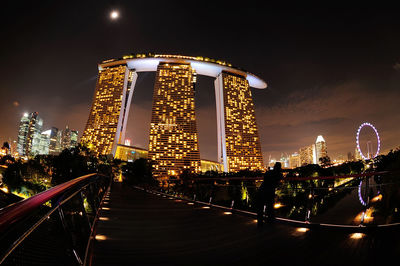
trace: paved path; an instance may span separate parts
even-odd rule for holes
[[[314,228],[306,232],[298,232],[298,228],[278,222],[272,225],[264,226],[263,230],[258,229],[253,218],[237,214],[226,215],[223,210],[213,208],[204,210],[201,205],[188,205],[187,202],[168,199],[115,183],[112,188],[110,199],[108,204],[109,210],[103,210],[101,216],[109,220],[99,220],[97,234],[106,236],[105,240],[97,240],[94,245],[93,265],[210,265],[329,265],[384,265],[394,260],[390,265],[395,265],[399,262],[400,248],[400,233],[398,228],[388,231],[370,232],[360,239],[352,239],[350,232]]]

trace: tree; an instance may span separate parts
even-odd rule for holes
[[[322,167],[328,167],[332,165],[331,160],[329,156],[327,156],[319,158],[319,161]]]
[[[10,146],[8,142],[4,142],[2,148],[5,149],[10,150]]]
[[[6,170],[3,175],[3,179],[2,180],[4,184],[6,184],[10,191],[20,191],[22,186],[24,183],[24,181],[22,177],[22,163],[19,161],[12,164],[10,164]]]
[[[76,147],[68,149],[64,149],[58,156],[54,157],[54,160],[52,164],[53,168],[52,180],[52,184],[55,185],[60,184],[75,178],[91,173],[97,172],[99,163],[98,164],[98,159],[89,149],[89,148],[79,143]]]
[[[129,162],[125,165],[122,168],[122,172],[125,178],[125,182],[129,183],[130,184],[147,184],[154,185],[158,182],[153,178],[152,173],[152,168],[151,164],[147,159],[142,158],[138,159],[137,159],[133,162]]]

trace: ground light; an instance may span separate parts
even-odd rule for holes
[[[305,233],[309,231],[309,228],[301,227],[299,228],[297,228],[296,231],[301,233]]]
[[[108,238],[104,235],[99,234],[95,236],[95,239],[101,241],[105,240]]]
[[[365,235],[364,233],[352,233],[351,235],[350,233],[350,238],[353,239],[358,240],[356,239],[361,239],[366,236]]]

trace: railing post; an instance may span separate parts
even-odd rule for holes
[[[65,232],[69,239],[70,244],[72,252],[79,265],[83,265],[83,263],[79,255],[74,248],[74,246],[72,238],[72,234],[68,228],[68,227],[65,220],[65,216],[63,211],[60,204],[59,206],[58,204],[58,211],[61,222]]]

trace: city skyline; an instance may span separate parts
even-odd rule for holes
[[[282,152],[290,154],[314,141],[316,135],[323,135],[329,146],[329,154],[332,158],[354,152],[356,130],[362,122],[373,123],[380,133],[382,140],[381,154],[399,146],[400,127],[397,122],[399,118],[395,99],[399,99],[400,69],[400,55],[397,50],[400,40],[397,36],[399,26],[395,12],[381,9],[373,10],[290,10],[245,8],[241,11],[230,9],[220,17],[211,17],[201,25],[197,23],[207,12],[206,7],[199,7],[191,13],[193,19],[175,31],[156,31],[155,25],[162,25],[162,16],[153,15],[155,23],[147,23],[145,18],[149,13],[146,4],[119,4],[120,18],[111,22],[106,15],[113,8],[100,0],[93,10],[91,3],[85,3],[80,7],[83,12],[77,12],[74,7],[57,4],[41,3],[36,6],[10,5],[3,26],[6,39],[14,39],[17,44],[12,46],[7,42],[2,43],[2,51],[9,51],[3,58],[2,68],[5,78],[0,82],[1,105],[4,125],[0,134],[1,141],[16,140],[19,120],[24,112],[38,111],[45,121],[44,128],[54,126],[60,128],[67,124],[83,133],[96,79],[96,64],[105,58],[111,58],[134,52],[151,51],[217,58],[245,68],[266,80],[269,85],[266,91],[252,90],[264,162],[271,156],[278,158]],[[213,140],[217,133],[216,122],[215,111],[207,102],[213,102],[214,93],[212,81],[207,78],[199,78],[196,90],[196,102],[200,148],[201,158],[216,160],[217,142]],[[127,134],[135,146],[147,147],[146,131],[144,127],[150,119],[153,74],[143,73],[138,78],[128,123]],[[185,8],[160,4],[160,9],[151,11],[161,15],[161,10],[185,14]],[[228,27],[229,16],[240,14],[251,20],[233,22],[236,27]],[[60,7],[76,15],[74,21],[66,19],[66,12],[61,12]],[[233,29],[241,30],[243,38],[236,40]],[[211,30],[215,22],[221,22],[221,31]],[[20,27],[28,20],[32,22],[26,27]],[[215,5],[215,10],[222,10],[223,6]],[[18,68],[19,62],[24,62],[24,68]],[[194,29],[194,34],[189,34],[188,28]],[[124,34],[132,29],[132,36]]]

